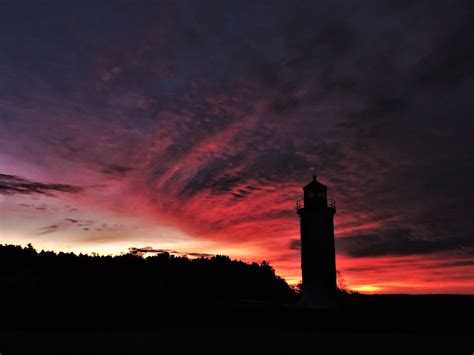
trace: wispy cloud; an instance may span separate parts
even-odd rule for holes
[[[62,192],[71,193],[78,193],[83,191],[83,188],[76,186],[64,184],[50,183],[42,183],[29,180],[21,177],[10,175],[0,174],[0,194],[19,194],[28,195],[33,194],[54,195],[54,193]]]
[[[168,249],[159,249],[151,247],[143,247],[139,248],[135,247],[131,247],[127,250],[132,254],[158,254],[167,253],[180,256],[184,256],[194,258],[208,258],[213,256],[214,254],[207,253],[193,252],[185,252]]]

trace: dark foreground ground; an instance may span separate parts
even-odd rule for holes
[[[33,302],[31,297],[25,295],[3,301],[0,331],[0,351],[1,355],[18,354],[203,354],[209,353],[228,354],[295,354],[299,352],[316,354],[474,354],[474,296],[354,296],[340,301],[337,310],[314,310],[295,305],[283,305],[243,301],[231,302],[166,301],[162,301],[151,306],[151,300],[133,299],[117,301],[112,298],[100,300],[92,298],[81,303],[72,303],[60,297]]]
[[[297,330],[258,328],[186,328],[182,329],[165,329],[134,331],[51,331],[21,333],[11,332],[1,334],[2,354],[296,354],[300,353],[311,354],[472,354],[472,338],[457,336],[447,336],[441,337],[392,334],[366,334],[322,333],[311,330]]]

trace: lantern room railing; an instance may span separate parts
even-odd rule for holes
[[[329,208],[336,210],[336,204],[335,200],[331,198],[327,198],[327,201],[326,206]],[[304,209],[304,200],[302,199],[296,201],[296,210],[297,212],[303,209]]]

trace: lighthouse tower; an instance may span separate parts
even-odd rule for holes
[[[330,308],[335,306],[336,284],[336,274],[333,218],[336,210],[335,205],[335,200],[327,198],[327,187],[318,181],[314,173],[313,179],[309,184],[303,187],[304,195],[303,201],[297,201],[296,211],[300,218],[301,252],[302,282],[303,280],[303,303],[309,306],[320,308]]]

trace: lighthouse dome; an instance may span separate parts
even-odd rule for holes
[[[313,176],[313,180],[310,183],[303,187],[303,190],[306,192],[326,192],[327,190],[327,186],[321,183],[317,180],[316,176]]]

